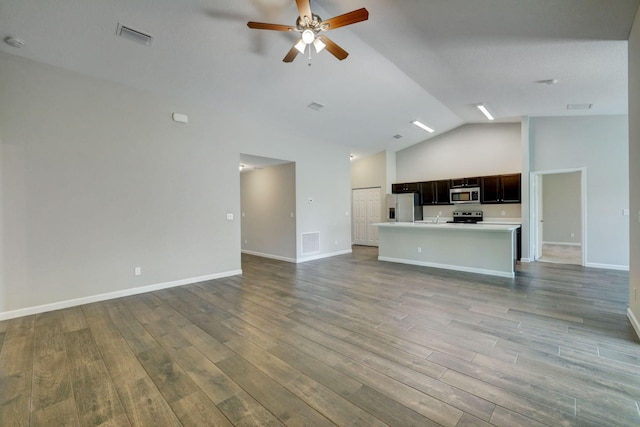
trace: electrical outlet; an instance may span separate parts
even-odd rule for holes
[[[572,239],[573,238],[575,237],[575,233],[571,233],[570,235]]]
[[[506,211],[502,210],[501,212],[501,216],[505,216],[506,215]]]
[[[417,248],[418,253],[422,253],[422,248],[420,247]]]
[[[135,275],[137,276],[141,275],[141,267],[135,267],[134,272]]]

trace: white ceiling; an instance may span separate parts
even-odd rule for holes
[[[328,36],[351,54],[342,62],[325,52],[314,54],[311,63],[302,54],[290,65],[281,61],[296,40],[296,34],[247,29],[248,20],[294,25],[297,14],[294,0],[0,0],[0,37],[17,36],[26,41],[22,50],[0,43],[0,51],[6,52],[143,89],[181,98],[212,108],[259,116],[303,134],[311,131],[323,135],[328,141],[349,146],[356,156],[386,149],[399,150],[466,123],[486,121],[474,105],[483,102],[499,120],[511,121],[525,115],[538,116],[601,114],[627,114],[627,40],[640,0],[311,0],[312,11],[325,19],[366,6],[370,20],[327,32]],[[151,48],[115,36],[118,22],[155,36]],[[409,123],[417,118],[437,130],[430,135]],[[567,104],[593,104],[591,111],[567,111]],[[319,111],[307,108],[312,101],[327,106]],[[535,82],[547,79],[559,79],[555,86]]]

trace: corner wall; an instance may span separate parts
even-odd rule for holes
[[[628,116],[577,116],[575,117],[538,117],[530,119],[530,156],[532,172],[557,171],[572,169],[586,168],[587,185],[586,190],[586,230],[582,240],[586,247],[586,266],[619,269],[627,269],[629,265],[629,216],[623,216],[624,209],[629,208],[628,129]]]
[[[240,152],[296,162],[296,231],[318,231],[322,237],[317,258],[350,251],[350,170],[349,149],[310,137],[301,139],[298,134],[255,119],[251,123],[214,105],[207,109],[182,100],[160,96],[0,52],[0,161],[0,200],[1,224],[0,319],[60,308],[67,306],[240,273],[240,184],[238,169]],[[189,115],[188,125],[171,121],[172,111]],[[133,268],[140,267],[142,274],[135,277]],[[313,205],[304,201],[313,196]]]
[[[628,47],[629,53],[629,146],[628,154],[629,174],[630,221],[629,228],[630,244],[629,249],[631,262],[630,267],[629,306],[628,315],[639,337],[640,337],[640,297],[638,293],[640,289],[640,166],[640,11],[639,11],[630,35]]]

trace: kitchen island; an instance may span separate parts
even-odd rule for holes
[[[379,260],[462,271],[512,278],[515,276],[515,265],[517,253],[516,231],[521,227],[517,224],[462,224],[415,222],[375,223],[379,230]]]

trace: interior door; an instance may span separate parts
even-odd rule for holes
[[[382,201],[381,196],[381,187],[376,188],[356,189],[352,190],[353,218],[353,244],[359,245],[374,246],[378,246],[378,230],[373,224],[381,222]]]
[[[367,208],[367,246],[378,246],[378,227],[371,225],[373,224],[381,222],[381,188],[371,188],[366,192]]]
[[[366,189],[355,189],[352,191],[353,217],[353,244],[362,245],[367,245],[367,216]]]

